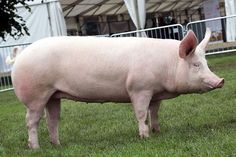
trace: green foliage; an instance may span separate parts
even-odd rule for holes
[[[4,40],[7,34],[9,34],[13,37],[16,38],[25,34],[29,35],[28,29],[23,18],[21,16],[17,15],[17,12],[16,5],[19,4],[23,5],[28,11],[30,11],[30,7],[27,5],[25,1],[31,1],[29,0],[0,0],[0,37]]]
[[[208,62],[212,69],[220,76],[225,78],[225,86],[221,89],[215,90],[209,93],[201,94],[184,95],[174,99],[163,101],[159,113],[159,119],[161,127],[161,134],[151,134],[150,139],[141,140],[138,136],[138,126],[130,104],[117,104],[113,103],[97,104],[89,104],[64,100],[62,101],[61,116],[59,129],[61,146],[57,147],[50,144],[45,119],[41,119],[39,130],[39,138],[41,149],[32,151],[27,148],[27,130],[25,124],[25,107],[18,101],[13,92],[0,93],[0,157],[6,157],[20,156],[25,157],[29,156],[48,157],[72,157],[76,156],[80,157],[95,156],[101,157],[105,156],[132,157],[130,156],[141,157],[151,156],[160,157],[191,157],[189,156],[200,157],[210,156],[217,157],[236,157],[236,76],[236,54],[230,55],[220,55],[208,57]]]

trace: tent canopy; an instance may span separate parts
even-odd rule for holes
[[[65,17],[84,16],[90,16],[107,15],[128,14],[128,13],[124,0],[60,0],[60,1],[64,14]],[[164,0],[166,1],[160,0],[146,0],[146,6],[145,4],[146,11],[147,13],[158,12],[177,11],[179,11],[191,9],[195,10],[199,8],[200,8],[204,1],[205,0]]]

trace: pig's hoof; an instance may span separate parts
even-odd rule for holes
[[[143,139],[149,138],[149,135],[140,135],[140,138]]]
[[[51,144],[60,146],[61,145],[59,140],[55,140],[57,141],[51,141]]]
[[[160,133],[160,127],[158,126],[153,126],[151,130],[152,130],[153,133],[158,133],[156,134]]]
[[[149,129],[147,129],[149,128],[145,129],[141,131],[140,132],[139,134],[141,139],[148,138],[149,136]]]
[[[40,149],[39,144],[28,141],[28,147],[31,149],[39,149],[39,147]]]

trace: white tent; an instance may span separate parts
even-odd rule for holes
[[[124,14],[128,12],[127,7],[126,9],[127,5],[124,2],[124,0],[60,0],[60,2],[62,6],[65,17],[87,16],[109,15],[113,15]],[[189,10],[195,10],[199,9],[205,0],[153,0],[135,0],[139,3],[142,1],[145,3],[145,9],[147,13],[158,12],[167,12],[171,10],[172,11]],[[134,1],[132,0],[126,0],[129,1]]]
[[[16,40],[13,38],[9,36],[6,38],[6,42],[2,41],[0,41],[0,46],[7,45],[18,44],[31,43],[39,39],[46,37],[53,36],[66,35],[66,27],[62,10],[60,4],[57,0],[35,0],[32,2],[28,2],[29,5],[31,9],[31,12],[30,12],[22,6],[20,5],[17,6],[18,15],[22,16],[23,18],[26,22],[26,24],[29,29],[30,36],[26,35]]]
[[[187,10],[191,10],[194,14],[198,12],[197,10],[200,8],[205,0],[170,0],[166,1],[160,0],[59,0],[62,6],[63,11],[65,19],[71,19],[67,21],[75,21],[71,27],[76,30],[79,27],[83,28],[84,24],[83,19],[92,16],[99,16],[102,22],[106,21],[106,17],[116,15],[125,15],[129,14],[137,30],[145,28],[146,13],[165,13],[170,11],[174,11],[176,16],[182,17],[181,12],[185,12],[185,15]],[[122,25],[125,23],[118,25],[119,24],[104,25],[100,26],[106,30],[114,28],[120,32],[125,27],[134,27],[131,25]],[[137,36],[143,36],[144,34],[138,32]],[[77,23],[79,25],[76,25],[76,21]],[[111,32],[114,33],[114,31]],[[75,20],[70,20],[73,19]]]
[[[234,18],[229,18],[228,20],[227,18],[227,23],[226,27],[227,26],[226,30],[227,40],[228,42],[235,41],[236,39],[236,19]],[[225,6],[226,14],[227,16],[234,15],[236,14],[236,0],[225,0]]]
[[[137,29],[137,30],[144,29],[145,25],[146,15],[145,4],[145,0],[124,0],[126,6],[130,16]],[[145,36],[147,35],[143,32],[142,32],[143,34],[140,33],[140,35],[138,32],[137,36]]]
[[[31,43],[45,37],[56,36],[66,35],[66,27],[64,18],[62,10],[60,4],[58,0],[35,0],[32,2],[28,2],[29,5],[31,9],[31,12],[30,12],[22,6],[20,5],[17,6],[18,15],[22,16],[25,21],[27,26],[29,30],[30,36],[26,35],[23,36],[16,40],[13,38],[9,36],[6,37],[6,41],[0,40],[0,73],[4,73],[9,71],[11,66],[6,65],[5,62],[6,57],[10,54],[11,48],[4,46],[14,45],[18,45]]]

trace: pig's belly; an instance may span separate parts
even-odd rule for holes
[[[130,102],[129,94],[128,93],[126,89],[124,80],[123,79],[110,81],[106,80],[107,81],[102,80],[96,81],[92,81],[88,79],[87,80],[60,82],[54,86],[56,90],[56,91],[53,95],[53,97],[58,98],[70,99],[71,100],[86,102]]]
[[[75,95],[68,93],[60,91],[56,91],[52,96],[54,98],[63,99],[67,99],[76,101],[87,102],[101,103],[108,102],[114,102],[129,103],[130,101],[129,96],[125,94],[121,95],[101,95],[103,94],[98,95],[82,96],[81,96],[78,94]]]

